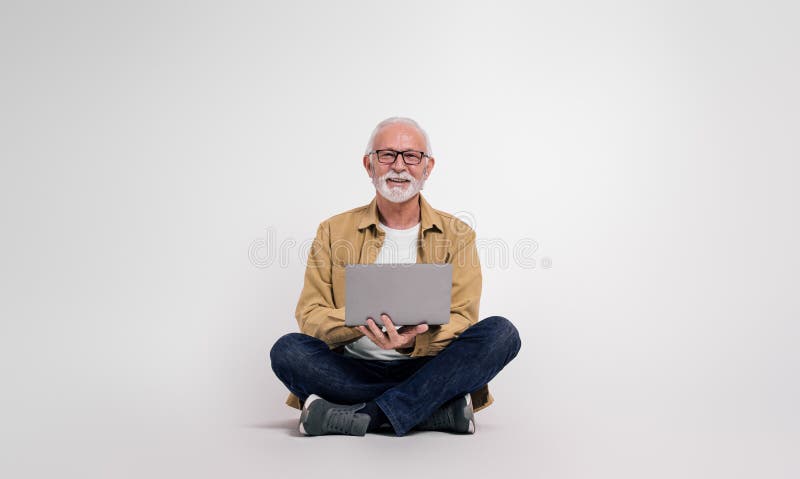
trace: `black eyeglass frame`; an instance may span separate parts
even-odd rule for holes
[[[379,164],[389,165],[394,164],[398,156],[402,158],[405,165],[409,165],[414,166],[421,164],[424,158],[431,158],[426,152],[417,150],[410,150],[400,151],[389,149],[382,149],[380,150],[374,150],[368,153],[369,155],[376,154]],[[380,152],[391,152],[395,154],[391,162],[387,163],[381,161],[380,156]],[[405,155],[407,153],[413,153],[420,153],[421,155],[418,163],[410,163],[407,159]]]

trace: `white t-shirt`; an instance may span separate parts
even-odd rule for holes
[[[386,232],[383,244],[375,261],[376,264],[401,264],[416,263],[417,253],[417,242],[420,227],[420,223],[410,228],[401,230],[390,228],[382,223],[380,223],[381,228]],[[411,359],[410,357],[399,353],[393,349],[387,350],[382,349],[365,336],[345,346],[343,353],[346,356],[364,359],[381,360]],[[373,318],[378,326],[385,331],[379,318]],[[401,326],[395,326],[397,330]]]

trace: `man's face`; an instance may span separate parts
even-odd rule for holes
[[[364,156],[364,165],[370,175],[378,193],[390,202],[401,203],[407,201],[415,196],[423,187],[426,180],[433,168],[434,159],[426,157],[417,165],[406,165],[402,158],[399,154],[393,164],[381,164],[373,153],[371,160],[368,154]],[[423,136],[417,129],[410,125],[399,123],[388,125],[380,130],[374,138],[373,150],[386,150],[405,151],[409,150],[426,151],[425,141]]]

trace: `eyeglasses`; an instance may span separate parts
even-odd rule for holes
[[[400,152],[393,150],[376,150],[369,153],[371,157],[374,153],[377,157],[379,163],[384,164],[393,164],[396,160],[398,155],[402,156],[403,160],[406,165],[419,165],[424,157],[428,156],[425,152],[412,150],[408,150]]]

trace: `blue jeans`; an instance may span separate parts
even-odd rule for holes
[[[332,350],[322,340],[300,333],[289,333],[278,339],[270,351],[271,368],[285,386],[303,402],[313,393],[337,404],[352,404],[375,401],[388,417],[397,436],[402,436],[430,416],[441,406],[451,400],[478,389],[487,384],[516,356],[522,344],[516,327],[504,317],[492,316],[480,321],[470,327],[435,356],[395,360],[368,360],[348,357]]]

